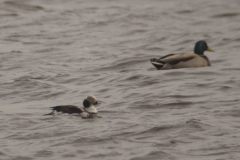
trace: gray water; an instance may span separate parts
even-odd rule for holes
[[[8,0],[0,2],[0,98],[1,102],[0,113],[0,160],[51,160],[62,159],[137,160],[240,160],[240,111],[239,107],[240,97],[240,68],[239,64],[240,54],[240,0],[234,0],[134,0],[130,1],[124,0]],[[206,40],[208,44],[215,52],[205,52],[211,61],[212,67],[180,69],[158,71],[150,63],[151,58],[157,58],[169,53],[192,52],[194,45],[197,40]],[[51,106],[72,104],[82,107],[82,101],[88,95],[94,95],[102,104],[97,107],[99,117],[92,119],[83,119],[76,115],[68,115],[42,116],[49,112]]]

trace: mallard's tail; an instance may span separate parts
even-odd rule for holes
[[[159,59],[153,58],[151,59],[150,60],[151,64],[159,70],[162,69],[162,68],[165,64],[166,63],[158,60]]]

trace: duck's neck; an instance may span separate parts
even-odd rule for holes
[[[97,109],[92,105],[89,105],[91,106],[83,109],[86,111],[92,113],[97,113]]]
[[[194,49],[194,53],[200,55],[204,55],[204,51],[200,46],[196,46]]]

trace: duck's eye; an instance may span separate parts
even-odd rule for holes
[[[88,100],[92,101],[94,99],[91,98]]]

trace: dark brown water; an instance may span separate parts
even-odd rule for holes
[[[240,98],[240,68],[239,64],[240,54],[240,0],[218,0],[214,1],[204,0],[140,0],[136,1],[104,0],[67,0],[10,0],[0,2],[0,98],[1,102],[0,115],[0,160],[39,160],[46,159],[50,160],[61,159],[144,160],[240,160],[240,110],[239,106]],[[211,67],[158,71],[149,62],[150,58],[162,56],[169,53],[192,52],[195,42],[202,39],[207,41],[208,45],[217,52],[205,52],[212,63]],[[84,98],[91,94],[96,96],[102,103],[99,107],[99,117],[92,119],[83,119],[75,115],[41,116],[50,112],[49,107],[64,104],[71,104],[81,106]]]

